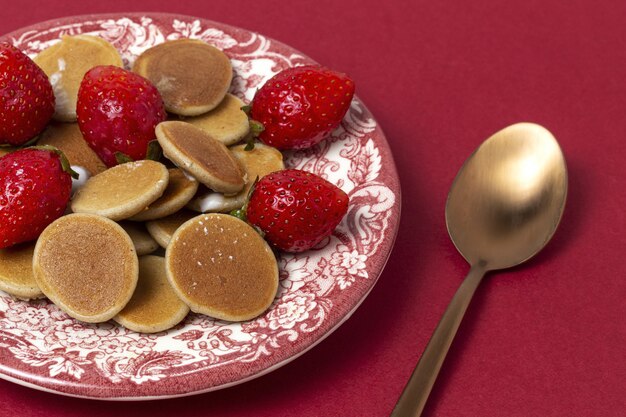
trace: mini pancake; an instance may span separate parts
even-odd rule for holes
[[[153,256],[139,257],[139,277],[136,289],[131,299],[124,308],[114,319],[118,323],[131,330],[144,333],[154,333],[166,330],[173,327],[185,318],[189,311],[189,307],[180,300],[167,279],[165,271],[165,262],[163,257]]]
[[[59,307],[72,317],[85,322],[104,322],[115,316],[129,301],[136,287],[138,276],[138,259],[132,241],[126,232],[116,223],[104,217],[88,214],[72,214],[62,217],[50,224],[41,234],[35,247],[33,259],[33,270],[36,281],[44,294]]]
[[[107,169],[106,165],[99,158],[96,154],[86,143],[76,123],[66,123],[52,122],[42,134],[37,143],[39,145],[48,145],[53,146],[61,150],[65,155],[72,165],[84,167],[92,175],[99,174]]]
[[[167,217],[151,221],[146,222],[146,228],[149,233],[162,248],[167,248],[172,236],[181,225],[191,218],[197,216],[197,214],[188,210],[183,209]]]
[[[33,254],[35,246],[35,242],[22,244],[0,250],[0,290],[4,291],[20,299],[29,299],[40,298],[44,296],[36,282],[33,272]]]
[[[157,88],[161,94],[167,111],[178,115],[193,116],[208,112],[218,106],[224,98],[231,84],[233,73],[232,67],[228,56],[218,49],[200,40],[186,39],[181,39],[162,43],[146,50],[137,58],[132,69],[136,73],[150,80]]]
[[[177,168],[168,169],[169,175],[169,179],[167,187],[162,196],[142,211],[130,218],[130,220],[137,221],[141,221],[152,220],[165,217],[178,211],[186,205],[194,196],[198,188],[198,183],[194,178],[187,175],[181,170]]]
[[[93,36],[85,35],[63,36],[61,41],[45,49],[36,56],[34,60],[48,76],[53,87],[55,98],[55,113],[54,118],[61,121],[76,121],[76,109],[78,89],[85,73],[96,65],[112,65],[122,67],[123,63],[121,56],[113,46],[103,39]]]
[[[283,157],[282,153],[275,148],[260,143],[256,143],[254,149],[247,151],[245,149],[246,145],[238,145],[230,148],[231,152],[245,170],[248,181],[243,190],[235,196],[228,196],[205,189],[199,192],[190,202],[187,207],[195,211],[202,212],[228,212],[232,210],[240,208],[244,205],[250,189],[257,177],[261,178],[269,173],[284,169]]]
[[[190,219],[176,231],[166,251],[166,271],[168,279],[181,299],[195,312],[205,314],[215,318],[231,321],[242,321],[251,319],[261,314],[270,306],[276,295],[278,283],[278,268],[276,259],[271,249],[263,239],[251,226],[235,217],[223,214],[204,214]]]
[[[214,109],[207,113],[198,116],[181,119],[186,122],[200,128],[216,139],[228,146],[237,143],[247,136],[250,130],[250,123],[247,114],[241,109],[244,105],[243,101],[231,94],[226,94],[224,100]]]
[[[242,168],[224,144],[210,136],[201,129],[187,123],[178,121],[167,121],[158,124],[155,130],[157,139],[163,150],[164,155],[182,169],[189,173],[203,184],[215,191],[221,192],[225,194],[235,194],[242,190],[245,182]]]
[[[86,183],[79,189],[72,199],[71,204],[72,211],[76,213],[87,213],[100,215],[117,221],[131,217],[140,212],[160,197],[164,192],[168,184],[169,174],[167,168],[159,162],[148,160],[142,160],[118,165],[88,179]]]
[[[119,223],[127,233],[131,239],[135,248],[135,250],[138,256],[147,255],[156,251],[160,246],[148,232],[146,229],[145,225],[137,222],[123,221]]]

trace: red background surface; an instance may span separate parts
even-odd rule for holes
[[[1,0],[0,32],[5,33],[40,21],[64,16],[99,12],[156,11],[193,15],[253,30],[289,44],[323,64],[350,73],[357,83],[357,93],[382,125],[394,154],[402,185],[402,219],[395,248],[377,286],[349,321],[313,350],[275,372],[239,386],[190,398],[134,403],[115,403],[67,398],[0,381],[0,414],[27,416],[139,416],[383,416],[388,415],[445,308],[468,268],[447,237],[444,220],[445,197],[458,168],[479,143],[496,131],[517,121],[534,121],[550,128],[562,145],[570,172],[570,191],[564,219],[553,240],[542,253],[524,266],[489,276],[479,290],[456,339],[424,414],[430,416],[626,416],[626,283],[623,260],[626,253],[626,191],[621,182],[626,173],[626,1],[497,0],[455,1],[344,1],[318,0],[311,2],[254,1],[194,2],[151,1],[115,2]]]

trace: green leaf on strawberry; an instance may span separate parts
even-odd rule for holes
[[[49,145],[38,145],[36,146],[31,146],[25,149],[34,149],[48,151],[56,153],[60,159],[62,170],[70,175],[74,179],[79,179],[79,174],[73,170],[69,161],[63,152],[59,149],[53,146]]]

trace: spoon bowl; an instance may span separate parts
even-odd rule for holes
[[[538,125],[529,123],[519,123],[503,129],[486,140],[468,159],[458,173],[449,192],[446,207],[446,222],[449,234],[457,249],[471,265],[484,262],[487,270],[507,268],[526,261],[544,247],[555,232],[563,212],[567,191],[567,171],[564,157],[554,136],[546,129]]]
[[[455,246],[471,266],[469,273],[455,294],[431,338],[390,417],[418,417],[422,411],[450,346],[473,295],[486,272],[515,266],[529,259],[542,249],[552,237],[563,214],[567,192],[567,170],[563,154],[554,136],[546,129],[536,124],[528,123],[519,123],[499,131],[482,143],[466,161],[455,178],[448,196],[445,213],[448,232]]]

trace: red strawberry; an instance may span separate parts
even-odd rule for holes
[[[86,73],[79,87],[77,105],[77,118],[80,129],[87,143],[109,167],[117,164],[116,155],[127,156],[134,160],[145,159],[149,142],[155,139],[155,126],[166,119],[166,115],[162,98],[156,87],[143,77],[121,68],[113,66],[96,66]]]
[[[54,112],[55,99],[51,85],[46,74],[26,55],[18,49],[3,41],[0,45],[0,144],[22,145],[41,132],[51,118]]]
[[[347,212],[349,199],[345,192],[319,176],[301,170],[289,169],[269,174],[261,179],[256,185],[247,204],[247,220],[265,233],[265,238],[276,247],[287,252],[301,252],[309,249],[331,234]]]
[[[69,164],[60,151],[45,147],[19,149],[0,158],[0,248],[5,248],[15,244],[36,239],[47,226],[63,214],[70,198],[72,181],[71,180]]]
[[[252,119],[261,123],[265,129],[259,134],[260,141],[280,149],[301,149],[313,146],[329,135],[340,123],[349,108],[355,89],[354,82],[346,75],[323,67],[310,65],[286,69],[275,75],[257,91],[251,105],[250,114]]]

